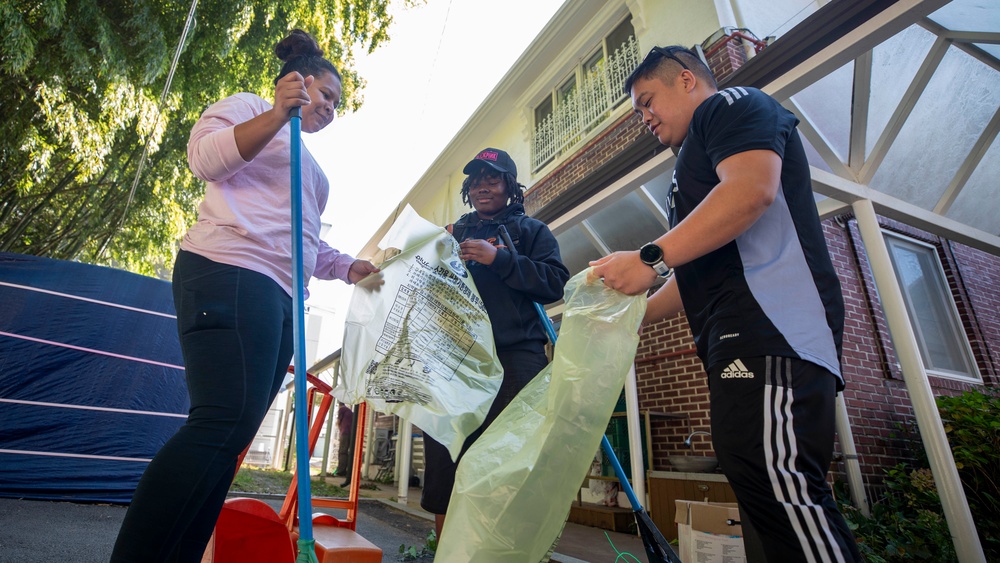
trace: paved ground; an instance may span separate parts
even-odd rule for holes
[[[122,506],[0,499],[0,563],[66,562],[77,563],[107,563],[126,507]],[[422,548],[427,532],[433,527],[431,523],[395,509],[377,500],[366,500],[360,505],[357,530],[361,535],[382,549],[384,563],[399,561],[399,546]],[[280,508],[280,501],[268,501],[276,510]]]
[[[0,499],[0,563],[49,563],[57,561],[76,563],[104,563],[109,560],[111,548],[125,512],[125,506]],[[358,533],[382,549],[384,563],[400,562],[399,546],[421,548],[429,531],[434,527],[431,516],[418,508],[419,488],[408,492],[408,505],[398,504],[395,489],[384,487],[378,491],[362,490],[357,526]],[[639,537],[573,524],[567,524],[552,560],[562,563],[612,563],[616,561],[635,561],[630,558],[619,558],[618,552],[628,552],[644,563],[646,559]],[[278,511],[281,500],[275,499],[264,499]]]

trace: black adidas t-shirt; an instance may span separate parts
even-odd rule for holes
[[[738,87],[722,90],[704,101],[696,110],[686,138],[678,154],[672,189],[667,201],[671,226],[683,221],[720,181],[714,170],[724,159],[741,152],[760,149],[772,150],[782,158],[781,187],[773,204],[750,229],[719,249],[675,269],[680,292],[700,356],[707,369],[736,358],[769,355],[799,358],[819,364],[839,376],[844,309],[840,286],[827,249],[812,193],[808,162],[796,128],[798,122],[794,115],[758,89]]]

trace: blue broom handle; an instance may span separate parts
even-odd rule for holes
[[[549,339],[554,345],[556,341],[557,337],[554,327],[543,307],[543,306],[536,302],[532,302],[536,311],[541,319],[543,319],[542,324]]]
[[[632,506],[633,510],[642,510],[642,506],[639,502],[606,435],[602,435],[602,447],[613,467],[616,475]],[[536,302],[532,302],[551,343],[555,345],[557,337],[553,324],[542,306]],[[516,256],[516,250],[505,226],[501,224],[498,228],[498,233],[510,252]]]
[[[290,129],[291,209],[292,245],[293,326],[294,346],[294,361],[295,417],[299,518],[299,536],[301,540],[313,540],[311,515],[311,491],[309,473],[308,419],[306,396],[307,390],[307,370],[305,352],[304,291],[303,262],[301,142],[301,106],[291,110]]]

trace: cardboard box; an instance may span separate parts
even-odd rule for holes
[[[678,526],[679,549],[678,554],[684,563],[746,563],[739,512],[736,503],[717,503],[682,500],[676,500],[676,513],[675,520]]]

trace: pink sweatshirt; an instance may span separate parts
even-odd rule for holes
[[[235,126],[271,109],[271,104],[254,94],[240,93],[219,101],[208,108],[191,131],[188,147],[189,167],[197,177],[207,182],[205,197],[199,207],[198,221],[185,234],[180,248],[217,262],[246,268],[270,277],[292,295],[291,269],[290,154],[290,127],[285,125],[251,163],[244,161],[237,148],[234,133]],[[348,282],[349,268],[355,259],[332,248],[320,239],[321,215],[328,200],[329,184],[321,168],[303,144],[301,152],[302,181],[303,255],[304,278],[339,279]]]

